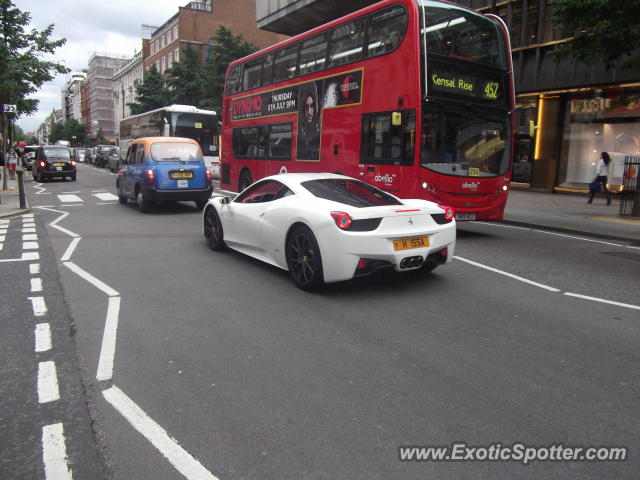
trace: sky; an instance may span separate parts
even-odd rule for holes
[[[187,4],[187,0],[13,0],[14,5],[20,10],[31,14],[31,25],[24,30],[30,31],[33,27],[40,31],[53,23],[54,31],[50,38],[54,40],[66,37],[66,43],[55,51],[53,56],[42,56],[41,59],[53,59],[69,68],[72,72],[86,70],[90,56],[95,52],[131,56],[142,47],[142,24],[160,26],[178,12],[178,7]],[[35,130],[53,110],[61,108],[61,90],[71,75],[56,75],[54,80],[43,84],[39,91],[30,97],[39,100],[39,110],[31,116],[21,116],[16,123],[27,133]]]

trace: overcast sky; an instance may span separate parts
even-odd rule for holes
[[[89,58],[95,52],[132,56],[136,50],[141,50],[141,24],[160,26],[176,13],[179,6],[184,6],[189,0],[12,0],[18,9],[31,14],[31,28],[41,30],[50,24],[55,24],[52,39],[66,38],[66,43],[56,51],[53,58],[73,71],[80,71],[87,68]],[[52,110],[61,108],[61,90],[70,75],[58,75],[54,80],[43,85],[40,90],[32,98],[39,100],[39,111],[30,117],[21,116],[17,123],[27,132],[33,132]]]

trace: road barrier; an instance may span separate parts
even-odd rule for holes
[[[623,177],[623,188],[621,193],[620,212],[620,216],[627,216],[640,217],[640,156],[625,156],[625,161]]]

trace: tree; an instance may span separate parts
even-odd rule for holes
[[[40,56],[46,54],[53,54],[57,48],[65,43],[66,39],[50,40],[54,27],[53,23],[40,32],[33,28],[29,33],[25,29],[31,18],[31,14],[17,9],[11,0],[0,0],[0,33],[2,40],[0,44],[0,104],[15,104],[17,108],[17,115],[34,113],[37,109],[38,101],[34,99],[28,99],[27,96],[36,92],[44,83],[53,79],[57,73],[63,74],[69,71],[64,65],[55,62],[41,60]],[[0,131],[5,139],[7,138],[8,118],[4,112],[0,117]],[[3,176],[3,189],[7,189],[6,172]],[[7,143],[3,140],[2,147],[3,154],[6,153]]]
[[[153,64],[144,74],[143,81],[136,86],[136,102],[127,104],[131,109],[131,114],[133,115],[142,113],[169,105],[170,103],[170,93],[165,84],[165,80]]]
[[[63,129],[63,133],[64,139],[69,141],[74,146],[80,145],[84,145],[86,141],[87,133],[86,126],[80,123],[75,119],[71,118],[65,122]]]
[[[551,15],[555,26],[570,34],[574,34],[573,38],[569,41],[556,46],[554,53],[558,58],[575,58],[590,64],[602,61],[608,69],[614,66],[617,61],[628,56],[622,68],[635,68],[640,67],[640,56],[637,49],[640,42],[640,0],[555,0],[551,5]]]
[[[222,112],[221,107],[227,68],[232,61],[250,54],[258,50],[257,46],[249,42],[244,41],[242,35],[234,35],[230,29],[220,26],[212,40],[211,54],[201,71],[201,103],[204,108],[212,109],[218,112]]]
[[[180,62],[173,62],[172,66],[168,71],[167,84],[170,91],[170,95],[171,103],[197,106],[200,106],[200,93],[201,87],[200,83],[201,77],[200,73],[201,67],[199,52],[190,45],[182,51]]]
[[[62,123],[54,124],[49,133],[47,143],[50,144],[55,144],[59,140],[65,140],[64,131],[64,127]]]

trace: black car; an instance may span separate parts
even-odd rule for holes
[[[74,182],[76,179],[76,162],[72,159],[69,147],[55,145],[38,147],[32,168],[32,173],[33,179],[43,183],[50,178],[69,178]]]

